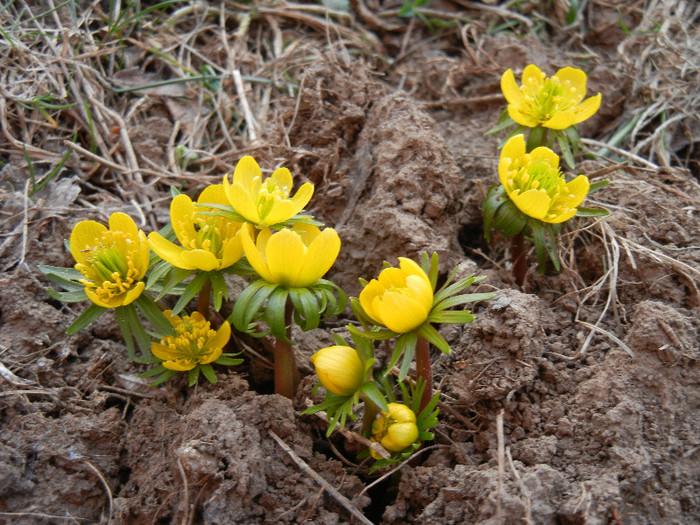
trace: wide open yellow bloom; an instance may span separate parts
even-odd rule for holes
[[[510,199],[524,214],[548,223],[562,223],[577,214],[577,208],[585,198],[590,188],[589,180],[586,176],[580,175],[568,183],[559,169],[559,158],[551,149],[544,147],[535,148],[530,154],[526,153],[525,137],[521,134],[510,138],[501,152],[498,170],[501,183],[505,188]]]
[[[171,224],[178,240],[182,246],[177,246],[156,232],[149,234],[148,239],[151,247],[160,257],[174,266],[182,269],[208,271],[225,269],[237,262],[242,256],[241,231],[252,227],[248,224],[232,220],[225,217],[208,214],[215,209],[195,205],[188,195],[180,194],[173,199],[170,208]],[[229,205],[221,185],[210,185],[203,190],[197,202],[202,203]]]
[[[79,222],[73,229],[70,238],[70,250],[76,262],[75,267],[85,277],[79,281],[85,285],[85,293],[93,303],[106,308],[112,308],[130,304],[140,296],[145,286],[141,280],[147,271],[149,260],[149,249],[147,240],[143,231],[139,230],[134,222],[127,214],[117,212],[109,217],[109,229],[102,224],[91,220]]]
[[[248,221],[260,228],[282,223],[291,218],[302,210],[310,200],[314,191],[314,186],[308,182],[302,185],[294,196],[290,197],[293,184],[290,171],[286,168],[279,168],[269,177],[263,181],[261,169],[252,156],[245,156],[238,163],[234,171],[232,184],[228,182],[228,174],[224,176],[223,183],[225,193],[231,206]]]
[[[265,228],[260,231],[255,242],[246,230],[242,236],[243,248],[248,261],[258,274],[269,283],[278,284],[288,288],[301,288],[310,286],[320,279],[328,271],[335,261],[339,253],[341,242],[337,232],[331,228],[326,228],[322,231],[315,226],[304,223],[298,223],[292,228],[284,228],[274,234],[270,228]]]
[[[522,74],[522,86],[517,85],[513,71],[509,68],[501,77],[501,87],[508,104],[507,109],[510,117],[519,124],[529,127],[540,126],[557,130],[562,130],[587,119],[597,112],[601,103],[601,93],[585,100],[587,76],[582,70],[569,67],[560,68],[556,74],[549,78],[535,65],[527,65]]]
[[[412,444],[418,439],[419,431],[416,422],[416,415],[408,406],[398,403],[388,403],[389,412],[382,411],[382,416],[374,421],[372,427],[372,441],[379,442],[382,447],[391,452],[399,452]],[[370,450],[370,452],[375,459],[382,459],[374,451]]]
[[[163,360],[162,365],[167,369],[179,371],[188,371],[200,364],[206,364],[214,362],[221,356],[223,348],[230,340],[231,330],[229,323],[225,321],[216,331],[212,329],[210,324],[199,312],[195,312],[188,316],[173,316],[171,309],[163,312],[175,329],[175,335],[166,336],[162,338],[160,343],[152,343],[151,351],[156,358]]]
[[[388,328],[396,333],[407,333],[418,327],[426,321],[431,310],[433,301],[433,291],[429,278],[418,264],[409,259],[400,257],[400,268],[388,268],[383,270],[376,279],[372,279],[362,291],[359,296],[360,303],[364,311],[373,321]]]
[[[324,348],[312,355],[310,359],[315,368],[319,380],[328,391],[340,396],[349,396],[355,393],[365,382],[365,372],[364,365],[357,352],[354,348],[340,345]]]

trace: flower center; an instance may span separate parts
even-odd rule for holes
[[[268,215],[275,205],[278,202],[289,198],[290,192],[290,188],[282,185],[276,180],[269,177],[266,181],[261,184],[258,195],[257,205],[259,216],[263,220]]]
[[[182,239],[183,247],[190,250],[199,249],[203,249],[212,253],[218,258],[222,257],[223,248],[225,240],[234,236],[237,232],[239,223],[230,220],[224,217],[209,214],[212,210],[205,208],[198,208],[192,216],[181,222],[185,223],[189,221],[194,226],[195,234],[193,237]],[[183,227],[180,231],[187,231]]]
[[[205,320],[198,320],[190,316],[183,316],[183,322],[178,324],[175,328],[175,335],[166,336],[161,339],[161,344],[167,347],[171,353],[173,361],[179,361],[189,365],[195,365],[203,362],[207,362],[209,357],[212,353],[213,349],[209,347],[209,341],[216,335],[216,331],[212,330],[209,322]]]
[[[558,112],[567,111],[580,102],[583,98],[583,94],[577,92],[576,88],[572,86],[569,80],[561,81],[558,77],[546,78],[542,72],[543,83],[539,83],[534,79],[530,79],[529,84],[524,84],[521,89],[529,107],[529,113],[537,118],[541,121],[546,121],[550,119]]]
[[[555,200],[561,191],[564,181],[559,168],[552,167],[549,163],[538,159],[531,160],[527,154],[521,167],[514,166],[509,172],[509,184],[513,190],[520,190],[520,194],[532,189],[546,192],[548,196]]]
[[[93,290],[102,299],[106,302],[115,297],[125,293],[138,282],[140,276],[134,261],[138,253],[138,246],[125,232],[109,230],[103,233],[97,245],[91,248],[85,264],[78,263],[74,266],[86,277],[78,282]]]

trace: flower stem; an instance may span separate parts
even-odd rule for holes
[[[299,373],[295,357],[291,343],[280,339],[276,339],[274,349],[274,360],[275,372],[274,377],[275,389],[275,393],[286,397],[293,400],[299,381]],[[293,308],[292,302],[288,299],[285,309],[285,316],[286,336],[288,341],[291,341],[291,327]]]
[[[423,337],[419,336],[416,345],[416,369],[418,378],[422,378],[425,382],[425,388],[422,394],[419,413],[428,405],[432,397],[432,372],[430,360],[429,341]]]
[[[212,289],[211,279],[207,279],[204,283],[199,293],[198,298],[198,312],[207,320],[209,320],[209,312]]]
[[[525,258],[526,253],[524,247],[524,235],[522,231],[511,238],[511,250],[512,272],[518,286],[522,288],[527,271],[526,256]]]

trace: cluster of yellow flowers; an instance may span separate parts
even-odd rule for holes
[[[55,295],[67,301],[91,300],[92,304],[68,329],[74,332],[98,318],[107,309],[114,309],[131,358],[135,359],[135,340],[145,357],[141,361],[159,365],[142,376],[162,375],[152,384],[157,384],[180,372],[187,372],[193,385],[200,372],[212,383],[217,379],[211,364],[235,365],[242,361],[225,352],[233,327],[259,337],[258,322],[263,320],[274,337],[275,383],[277,393],[293,398],[298,382],[298,371],[291,346],[291,323],[296,323],[304,330],[316,328],[323,317],[341,313],[346,307],[345,293],[324,277],[340,254],[341,240],[334,228],[319,228],[319,223],[301,213],[315,193],[313,184],[306,182],[293,194],[293,177],[287,168],[278,168],[266,179],[253,156],[244,156],[221,184],[207,185],[196,200],[179,193],[170,202],[170,226],[146,236],[125,213],[112,213],[106,226],[94,221],[80,221],[72,231],[68,246],[76,262],[73,269],[44,268],[45,273],[68,292]],[[364,433],[387,454],[366,451],[381,462],[404,457],[433,435],[428,431],[436,424],[438,393],[433,394],[429,344],[448,354],[451,348],[432,324],[469,322],[474,319],[469,310],[452,310],[457,306],[493,297],[490,293],[462,293],[481,279],[472,275],[453,282],[453,275],[438,289],[438,259],[424,254],[420,263],[400,256],[398,268],[387,266],[376,278],[362,282],[363,290],[350,302],[359,325],[348,325],[355,347],[337,335],[336,344],[322,349],[310,357],[320,383],[327,390],[325,401],[305,412],[327,411],[330,422],[328,432],[351,416],[358,401],[365,404]],[[521,87],[510,69],[502,75],[501,86],[508,103],[506,124],[516,126],[501,150],[498,172],[501,185],[492,187],[484,204],[485,232],[488,237],[492,225],[511,237],[531,232],[542,264],[545,233],[554,234],[553,228],[585,210],[580,206],[592,187],[585,174],[567,181],[560,168],[560,157],[546,144],[549,131],[569,156],[578,136],[570,130],[599,110],[601,94],[586,99],[586,73],[566,66],[549,78],[532,64],[523,71]],[[254,276],[236,299],[232,314],[214,329],[207,309],[212,296],[217,312],[228,290],[223,276],[226,272]],[[402,390],[405,403],[396,402],[394,389],[387,377],[401,358],[397,379],[403,383],[415,358],[417,382]],[[393,351],[382,377],[375,374],[374,341],[395,339]],[[181,296],[175,306],[162,312],[156,302],[168,294]],[[143,327],[136,309],[162,334],[156,343]],[[198,310],[188,314],[183,309],[198,294]]]

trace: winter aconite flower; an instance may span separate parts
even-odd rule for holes
[[[162,338],[160,343],[153,343],[151,350],[154,356],[163,361],[162,366],[169,370],[182,371],[188,371],[199,365],[212,363],[221,357],[223,348],[229,341],[231,330],[229,323],[225,321],[216,331],[212,329],[210,324],[199,312],[195,312],[188,316],[173,316],[171,310],[167,310],[163,313],[170,321],[175,329],[175,335],[166,336]]]
[[[259,228],[283,223],[301,211],[311,198],[315,187],[310,183],[306,183],[301,186],[293,197],[290,197],[293,183],[290,171],[286,168],[279,168],[269,177],[263,180],[261,169],[252,156],[245,156],[238,163],[234,171],[232,183],[229,183],[228,175],[224,176],[223,183],[224,189],[229,202],[236,212]]]
[[[179,269],[205,271],[220,270],[230,267],[242,257],[241,231],[251,226],[213,213],[214,209],[203,206],[197,206],[187,195],[181,194],[173,199],[170,208],[170,215],[172,227],[181,246],[174,244],[155,231],[148,236],[151,248],[163,259]],[[202,191],[197,202],[225,205],[229,204],[222,185],[210,185]]]
[[[389,411],[382,411],[382,416],[375,420],[372,426],[372,435],[371,440],[379,443],[382,447],[391,452],[398,452],[406,448],[412,444],[418,439],[419,431],[416,422],[416,415],[408,406],[398,403],[388,403]],[[383,459],[371,449],[370,453],[376,459]]]
[[[102,224],[91,220],[79,222],[73,229],[70,238],[70,250],[76,262],[75,267],[85,278],[78,281],[84,285],[87,297],[96,305],[107,308],[111,308],[129,305],[140,296],[145,286],[142,279],[148,267],[149,259],[149,249],[146,237],[129,216],[123,213],[113,213],[109,219],[109,229]]]
[[[512,120],[524,126],[531,127],[540,126],[556,130],[562,130],[588,119],[599,109],[602,95],[598,94],[585,100],[587,76],[582,70],[570,67],[559,69],[556,74],[549,78],[535,65],[529,65],[523,70],[521,87],[517,85],[513,71],[509,68],[501,77],[501,87],[508,104],[507,111]]]
[[[310,360],[314,366],[319,380],[327,390],[339,396],[349,396],[355,393],[365,382],[365,367],[357,352],[354,348],[346,346],[331,346],[320,350],[311,356]]]
[[[359,296],[360,304],[367,315],[375,322],[384,326],[397,333],[406,333],[420,326],[427,320],[433,305],[433,288],[429,278],[420,266],[412,260],[400,257],[400,268],[386,268],[379,275],[377,279],[372,279],[364,288]]]
[[[284,228],[274,234],[270,228],[265,228],[260,231],[255,242],[246,230],[242,236],[243,248],[249,263],[265,281],[289,288],[301,288],[310,286],[323,277],[336,260],[340,249],[341,242],[336,230],[326,227],[322,232],[318,227],[305,223],[298,223],[292,228]]]
[[[568,183],[559,169],[559,157],[547,147],[539,147],[527,154],[524,135],[517,135],[508,140],[501,153],[498,170],[501,183],[504,187],[510,200],[527,216],[549,223],[562,223],[577,214],[577,208],[585,198],[590,188],[589,180],[586,176],[580,175]]]

